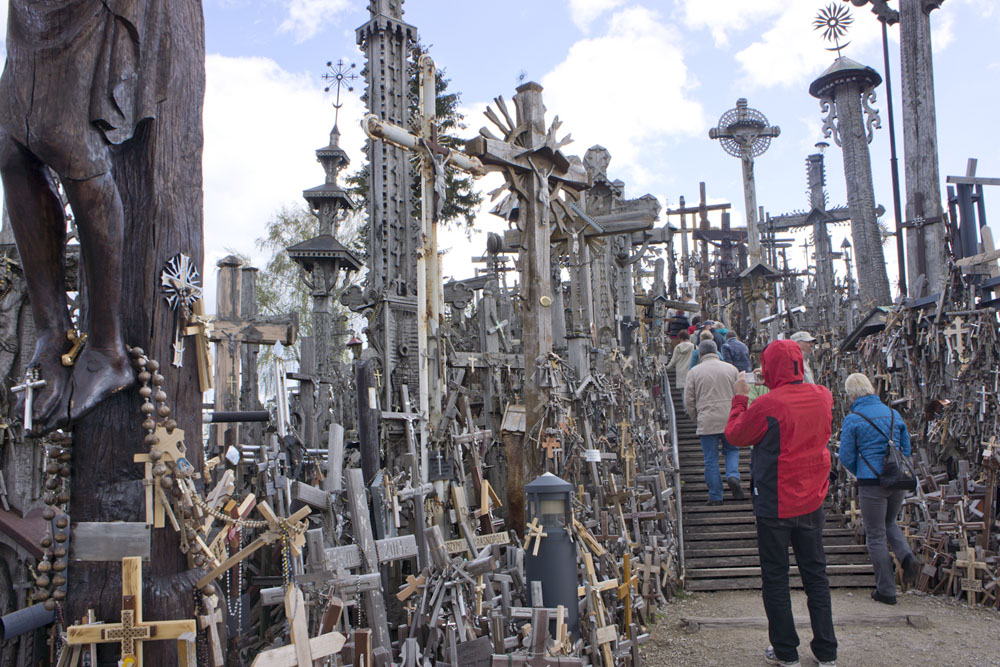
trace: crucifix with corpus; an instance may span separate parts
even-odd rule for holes
[[[414,135],[405,129],[382,120],[373,114],[367,115],[362,122],[363,129],[372,141],[386,141],[419,154],[421,158],[421,246],[417,253],[417,305],[419,408],[424,419],[420,431],[421,482],[427,482],[429,464],[428,443],[430,431],[427,424],[440,414],[442,398],[441,388],[445,386],[445,359],[437,334],[441,321],[443,294],[440,265],[438,257],[437,228],[445,201],[445,167],[452,166],[477,176],[485,174],[484,166],[477,158],[446,148],[439,143],[436,121],[436,67],[432,58],[425,53],[419,60],[419,135]],[[432,370],[429,362],[429,337],[437,349]]]
[[[553,340],[551,254],[554,208],[563,209],[562,204],[590,186],[586,171],[581,160],[572,160],[563,154],[561,148],[571,141],[569,135],[559,140],[557,133],[562,125],[557,116],[547,128],[541,86],[532,81],[518,87],[514,100],[516,120],[509,112],[502,98],[496,98],[495,102],[503,120],[490,108],[485,114],[505,136],[498,138],[484,128],[469,144],[468,151],[482,160],[489,170],[503,172],[510,197],[500,206],[519,227],[522,253],[521,268],[521,309],[523,328],[525,379],[524,394],[527,434],[544,434],[543,415],[551,388],[542,386],[546,379],[542,369],[550,362]],[[523,514],[516,511],[518,500],[523,498],[523,488],[515,478],[518,472],[539,473],[544,467],[539,447],[530,447],[525,450],[525,471],[512,471],[507,487],[512,526],[523,531]]]

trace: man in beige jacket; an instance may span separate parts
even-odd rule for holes
[[[719,452],[720,444],[725,458],[726,480],[735,500],[744,500],[739,471],[739,450],[725,441],[724,434],[734,394],[734,386],[739,374],[736,367],[719,359],[716,343],[710,339],[700,342],[698,349],[700,361],[688,374],[684,394],[684,407],[689,416],[696,422],[704,456],[705,479],[709,492],[708,505],[722,505],[723,486],[719,468]]]

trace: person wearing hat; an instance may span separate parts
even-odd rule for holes
[[[810,365],[809,360],[817,339],[808,332],[803,330],[797,332],[792,335],[791,340],[797,343],[802,352],[804,367],[804,377],[803,382],[811,384],[815,384],[814,376]]]
[[[687,375],[684,393],[684,407],[687,413],[696,423],[704,458],[705,479],[709,492],[708,505],[721,505],[723,501],[723,481],[719,468],[719,449],[721,445],[725,461],[726,481],[735,500],[744,500],[739,470],[739,452],[723,436],[729,416],[738,372],[734,366],[720,360],[715,342],[709,338],[700,342],[698,349],[700,361]]]

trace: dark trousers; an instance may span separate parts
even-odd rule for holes
[[[769,638],[777,658],[783,661],[797,661],[799,641],[792,612],[789,585],[789,566],[788,547],[792,547],[806,594],[813,635],[811,646],[814,656],[820,661],[835,661],[837,654],[837,643],[833,625],[831,601],[822,536],[825,518],[822,507],[812,513],[788,519],[781,519],[757,517],[758,545],[762,576],[762,595],[769,626]]]

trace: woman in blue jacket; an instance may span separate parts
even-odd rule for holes
[[[911,584],[915,582],[920,570],[920,563],[914,555],[897,523],[897,519],[906,491],[886,489],[880,486],[879,477],[890,434],[895,445],[908,457],[911,453],[910,438],[904,421],[900,414],[880,401],[869,379],[864,374],[856,373],[846,378],[845,389],[852,407],[842,424],[839,457],[844,467],[857,478],[859,499],[869,554],[873,565],[877,589],[872,592],[872,599],[887,604],[896,604],[896,589],[892,563],[886,541],[902,564],[906,583]]]

